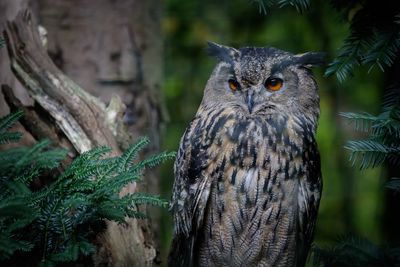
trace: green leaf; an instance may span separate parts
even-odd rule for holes
[[[295,7],[298,12],[301,13],[309,9],[310,5],[310,1],[308,0],[279,0],[278,3],[278,4],[280,7],[291,6]]]
[[[0,145],[2,144],[19,141],[23,134],[19,133],[13,133],[5,132],[9,129],[23,116],[23,112],[21,111],[16,111],[18,112],[11,113],[0,119]]]
[[[119,171],[127,171],[132,165],[134,160],[142,149],[149,144],[149,140],[147,137],[143,137],[136,143],[128,148],[119,159],[118,162],[118,167]]]
[[[325,72],[325,76],[330,76],[335,74],[339,82],[343,82],[347,77],[353,74],[353,69],[360,64],[362,56],[366,48],[370,47],[370,40],[363,37],[354,35],[350,35],[344,42],[344,43],[340,50],[339,54],[329,66]]]
[[[366,53],[363,59],[362,64],[371,64],[370,71],[376,64],[383,72],[385,69],[385,67],[390,67],[393,63],[399,51],[400,45],[400,32],[394,31],[390,32],[383,32],[375,33],[374,40],[372,45]]]
[[[154,206],[158,206],[166,208],[167,206],[168,208],[168,201],[162,199],[158,196],[150,195],[143,193],[134,193],[123,197],[130,203],[137,205],[144,204],[150,204]]]
[[[23,115],[23,111],[19,110],[21,111],[19,111],[12,113],[11,113],[0,119],[0,133],[2,133],[6,131],[14,125]]]
[[[386,183],[385,187],[392,190],[397,191],[399,191],[400,193],[400,178],[393,178],[388,182]]]
[[[355,141],[351,141],[347,142],[345,148],[351,151],[350,161],[352,161],[353,166],[357,160],[360,160],[360,169],[364,169],[372,167],[373,168],[383,163],[387,157],[388,153],[399,153],[400,148],[395,148],[389,147],[385,145],[378,141],[372,140],[359,140]]]
[[[136,165],[131,168],[131,171],[137,172],[135,171],[143,170],[150,167],[154,167],[167,160],[175,158],[176,154],[175,152],[163,152],[159,154],[153,155],[140,162]]]
[[[309,9],[310,5],[310,1],[308,0],[252,0],[252,2],[258,3],[259,7],[259,12],[265,14],[267,14],[269,8],[274,5],[276,4],[281,8],[285,7],[286,6],[290,6],[296,8],[297,11],[301,13]]]
[[[362,131],[367,132],[371,129],[371,125],[379,120],[379,118],[370,114],[365,112],[363,113],[341,112],[339,115],[348,119],[355,124],[355,129],[358,131]]]

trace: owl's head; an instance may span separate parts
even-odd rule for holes
[[[247,115],[245,116],[254,116],[272,114],[276,112],[292,113],[314,113],[309,115],[318,117],[319,109],[319,99],[317,91],[317,86],[310,71],[311,66],[323,64],[323,54],[311,52],[297,55],[274,48],[268,47],[248,47],[237,49],[213,43],[209,43],[208,53],[219,60],[207,84],[203,100],[203,105],[231,107],[236,111]]]

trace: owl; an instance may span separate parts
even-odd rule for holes
[[[315,135],[319,113],[319,100],[317,85],[310,71],[310,67],[322,63],[323,57],[321,53],[308,53],[297,55],[270,47],[248,47],[237,49],[209,42],[209,53],[217,58],[218,62],[207,83],[199,109],[182,137],[174,168],[175,176],[171,206],[174,222],[174,234],[169,261],[169,266],[304,266],[313,236],[322,188],[320,161]]]

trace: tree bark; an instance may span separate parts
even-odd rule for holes
[[[31,133],[39,137],[49,134],[49,137],[55,139],[59,145],[69,148],[77,153],[81,153],[96,146],[105,145],[112,148],[116,155],[133,140],[127,133],[123,122],[124,104],[115,96],[107,108],[100,100],[83,90],[61,71],[52,61],[43,46],[37,30],[37,25],[31,13],[25,11],[20,13],[14,21],[8,22],[4,33],[7,43],[7,48],[13,73],[25,87],[35,102],[32,109],[28,110],[29,118],[38,123],[30,126],[25,120],[25,127],[37,129]],[[143,221],[129,220],[127,225],[121,226],[109,221],[106,233],[99,237],[99,248],[94,258],[96,266],[151,266],[156,256],[156,252],[153,246],[151,233],[147,224]],[[9,106],[13,107],[24,106],[21,102],[13,96],[9,87],[3,86]],[[137,184],[130,184],[121,194],[137,190]]]
[[[140,136],[148,136],[151,142],[146,153],[154,153],[160,150],[160,134],[162,123],[166,117],[161,94],[162,65],[161,4],[161,0],[120,0],[116,1],[102,0],[93,1],[85,0],[66,1],[62,0],[38,0],[39,5],[38,12],[40,23],[47,31],[48,51],[53,60],[62,71],[84,89],[106,103],[110,101],[112,94],[118,94],[127,108],[124,115],[124,121],[135,140]],[[146,173],[146,187],[151,193],[159,194],[159,178],[156,171],[151,170]],[[157,239],[157,233],[159,229],[159,209],[151,209],[153,231]]]

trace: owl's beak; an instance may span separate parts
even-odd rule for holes
[[[252,90],[248,90],[250,91],[246,91],[245,95],[247,106],[250,114],[251,112],[252,114],[252,112],[254,105],[254,101],[253,97],[254,93]]]

